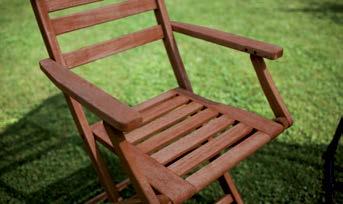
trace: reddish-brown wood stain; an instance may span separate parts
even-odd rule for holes
[[[50,18],[49,13],[68,8],[96,2],[101,0],[30,0],[50,58],[42,60],[40,64],[42,70],[47,76],[64,94],[77,127],[86,149],[105,192],[91,199],[88,203],[95,203],[106,199],[115,203],[182,203],[213,182],[218,180],[225,194],[217,203],[243,203],[238,191],[228,171],[292,125],[293,121],[268,71],[263,58],[274,60],[282,56],[283,49],[274,45],[205,27],[170,21],[165,5],[164,0],[130,0],[53,19]],[[211,101],[197,95],[193,92],[175,40],[173,32],[177,32],[250,54],[252,63],[264,93],[275,115],[275,119],[267,119],[255,113]],[[158,40],[162,40],[179,86],[133,107],[128,106],[72,72],[69,69]],[[57,39],[57,35],[149,11],[154,11],[157,23],[155,26],[114,39],[67,53],[62,53]],[[100,154],[97,142],[102,144],[118,155],[129,177],[116,185]],[[126,188],[131,182],[138,194],[124,201],[119,192]],[[102,120],[90,125],[82,108],[87,108]]]

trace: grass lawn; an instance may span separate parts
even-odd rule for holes
[[[217,0],[213,1],[201,0],[166,0],[172,20],[204,25],[276,44],[284,47],[284,57],[276,61],[267,61],[275,81],[295,120],[294,126],[231,171],[246,203],[316,203],[322,201],[322,153],[331,139],[339,118],[343,111],[343,37],[343,4],[337,0],[266,0],[262,1],[248,0]],[[81,203],[100,192],[101,188],[75,128],[67,106],[60,92],[48,80],[38,68],[38,60],[48,57],[28,0],[0,0],[0,203]],[[176,38],[195,92],[211,99],[257,112],[268,117],[272,116],[250,63],[248,55],[177,34]],[[163,46],[160,41],[81,67],[75,71],[117,97],[131,105],[138,103],[176,86],[176,83]],[[69,51],[83,46],[115,37],[152,25],[155,21],[151,12],[68,34],[59,38],[63,51]],[[221,195],[218,185],[213,184],[190,203],[210,203]],[[104,154],[118,180],[125,177],[118,165],[118,160],[104,148]],[[337,159],[342,166],[343,162],[342,149]],[[96,120],[95,116],[90,116],[92,122]],[[53,16],[63,15],[59,12]],[[133,193],[129,189],[126,194]],[[80,10],[76,8],[68,11]]]

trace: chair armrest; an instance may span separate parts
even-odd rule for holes
[[[248,53],[265,58],[273,60],[280,58],[283,54],[283,48],[270,44],[255,40],[228,33],[213,29],[200,26],[183,23],[175,22],[171,22],[172,28],[173,31],[187,35],[204,40],[237,50]]]
[[[109,124],[118,129],[122,131],[128,131],[140,126],[142,122],[142,118],[140,114],[136,111],[113,97],[77,75],[72,72],[56,62],[50,59],[45,59],[40,62],[41,69],[55,85],[65,93],[73,98],[93,112],[98,116]]]

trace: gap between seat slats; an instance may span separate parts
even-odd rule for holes
[[[191,115],[196,112],[203,108],[204,107],[200,104],[193,102],[191,102],[191,103],[183,105],[158,118],[147,124],[139,128],[132,131],[126,135],[126,139],[131,143],[135,144],[142,141],[142,140],[151,135],[167,128],[177,123],[185,118],[190,115]]]
[[[171,98],[171,99],[145,110],[144,110],[140,112],[143,117],[143,124],[146,124],[166,113],[167,113],[176,108],[180,106],[189,102],[190,100],[187,98],[183,96],[178,96]]]
[[[246,158],[271,140],[272,138],[268,135],[262,132],[258,131],[247,138],[233,147],[222,155],[205,166],[185,179],[190,183],[197,188],[197,191],[199,191],[207,186],[226,172],[236,165],[241,161]]]
[[[206,106],[223,114],[226,114],[230,117],[236,120],[246,124],[251,127],[253,127],[258,130],[264,132],[269,135],[274,136],[275,136],[281,133],[284,129],[284,127],[280,124],[271,120],[265,118],[255,113],[251,112],[241,109],[233,107],[232,106],[214,102],[188,91],[180,88],[177,88],[173,90],[180,94],[190,98],[192,100],[196,102],[198,102]]]
[[[166,145],[174,140],[191,132],[205,123],[209,120],[217,116],[219,114],[216,112],[214,112],[208,109],[205,109],[177,124],[167,129],[166,130],[151,137],[147,140],[137,145],[137,147],[146,153],[151,153],[151,152],[163,147],[163,145]]]
[[[239,140],[244,137],[252,131],[252,128],[245,125],[241,123],[239,123],[218,136],[210,140],[210,141],[196,149],[167,167],[174,172],[179,175],[184,175],[186,174],[195,167],[207,160],[220,153],[224,149],[232,145]]]
[[[52,12],[69,8],[86,4],[88,4],[96,2],[102,1],[104,0],[45,0],[46,5],[49,12]]]
[[[155,159],[160,163],[165,165],[166,164],[186,153],[191,150],[199,146],[204,142],[214,135],[222,131],[226,128],[234,123],[234,120],[231,119],[224,115],[221,116],[210,121],[210,122],[186,136],[167,146],[155,153],[150,156]]]
[[[92,26],[126,17],[137,14],[156,9],[157,7],[155,0],[128,0],[123,2],[110,5],[102,7],[65,16],[52,19],[52,24],[56,35],[62,34],[68,32]]]
[[[149,122],[154,119],[164,114],[175,114],[174,111],[178,112],[178,107],[185,105],[189,100],[184,97],[179,97],[179,95],[174,92],[168,91],[133,107],[132,108],[139,112],[143,115],[145,119],[145,123]],[[92,125],[92,129],[98,141],[102,142],[102,143],[112,150],[114,146],[112,146],[102,122],[98,122]],[[133,142],[145,136],[146,135],[136,135],[141,128],[138,128],[137,131],[133,131],[125,134],[128,139],[128,141]],[[196,108],[200,105],[196,104]]]
[[[182,120],[203,108],[204,106],[194,103],[187,104],[170,112],[163,116],[144,126],[124,135],[129,142],[134,144],[139,142],[149,136],[149,135],[158,133],[160,131],[170,127],[179,121]],[[111,142],[102,123],[103,122],[97,122],[91,126],[92,130],[96,137],[98,141],[102,142],[106,146],[110,149],[114,149]]]
[[[172,91],[167,91],[163,93],[148,100],[136,105],[137,106],[131,107],[137,111],[141,112],[146,110],[172,98],[178,95],[176,93]]]
[[[64,53],[63,57],[68,68],[73,68],[83,64],[85,64],[102,58],[140,46],[163,38],[163,32],[161,26],[158,25],[133,33],[114,39],[93,45],[74,51],[68,53]]]

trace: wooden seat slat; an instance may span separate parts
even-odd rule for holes
[[[207,143],[196,149],[190,153],[178,160],[174,163],[167,167],[180,176],[186,174],[195,167],[207,160],[210,159],[220,153],[224,149],[228,147],[241,139],[252,131],[252,128],[240,123],[233,127],[223,133],[217,137],[214,138]]]
[[[153,136],[147,140],[137,145],[137,147],[141,149],[144,153],[149,153],[158,149],[162,146],[175,139],[189,133],[203,124],[209,120],[217,116],[219,114],[208,109],[206,109],[192,116],[172,127],[160,133]]]
[[[193,174],[186,178],[186,180],[196,187],[198,191],[204,188],[240,162],[241,161],[246,158],[271,140],[270,136],[264,133],[259,131],[250,136],[246,139],[238,144],[215,160],[210,163]]]
[[[145,101],[132,107],[134,109],[137,111],[141,112],[146,110],[159,104],[167,100],[168,100],[173,97],[177,96],[177,93],[175,91],[171,91],[169,90],[159,95],[154,97],[151,99]]]
[[[162,164],[166,164],[177,158],[187,152],[195,148],[200,145],[212,136],[230,126],[234,121],[226,116],[224,115],[214,119],[202,127],[196,130],[190,134],[169,145],[155,153],[150,156],[155,159]]]
[[[185,105],[181,107],[168,113],[165,115],[149,123],[144,126],[137,129],[126,134],[126,139],[131,143],[136,143],[140,142],[145,138],[161,130],[165,129],[192,114],[200,110],[203,106],[197,103],[193,102],[190,103]]]
[[[188,98],[181,96],[176,96],[176,97],[161,103],[151,108],[141,112],[141,114],[143,118],[143,124],[146,124],[159,117],[164,114],[165,114],[182,105],[185,104],[190,101]]]
[[[284,127],[280,124],[271,120],[265,118],[255,113],[251,112],[241,109],[215,102],[209,100],[203,97],[197,95],[189,91],[182,89],[178,88],[174,90],[180,94],[188,97],[192,100],[202,104],[217,111],[221,113],[229,116],[229,117],[244,123],[249,126],[266,133],[267,134],[273,136],[280,134],[284,129]]]

